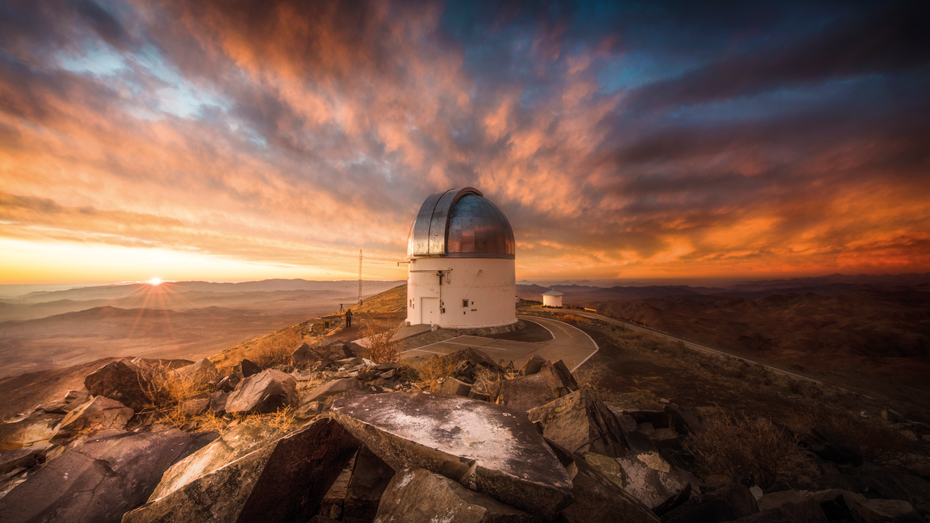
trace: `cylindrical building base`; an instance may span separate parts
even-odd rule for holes
[[[433,258],[412,258],[408,266],[408,287],[407,320],[410,324],[432,324],[444,328],[479,328],[509,325],[516,322],[516,304],[514,260],[499,258],[469,258],[437,257]]]

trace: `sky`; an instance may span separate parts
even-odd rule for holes
[[[433,193],[471,185],[502,209],[515,229],[518,279],[781,277],[842,273],[930,272],[930,24],[922,2],[471,2],[324,2],[193,0],[1,0],[0,5],[0,284],[169,280],[243,281],[270,278],[355,279],[362,248],[365,279],[405,279],[406,236],[422,202]]]

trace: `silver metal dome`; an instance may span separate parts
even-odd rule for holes
[[[511,225],[503,213],[478,190],[470,187],[461,190],[453,189],[431,195],[422,205],[408,237],[408,256],[427,257],[432,256],[515,259],[515,242]]]

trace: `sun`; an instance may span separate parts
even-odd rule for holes
[[[157,286],[164,282],[163,281],[162,279],[158,277],[153,277],[145,282],[153,286]]]

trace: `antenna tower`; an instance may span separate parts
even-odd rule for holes
[[[360,250],[359,255],[359,266],[358,289],[358,303],[361,303],[362,299],[362,250]]]

